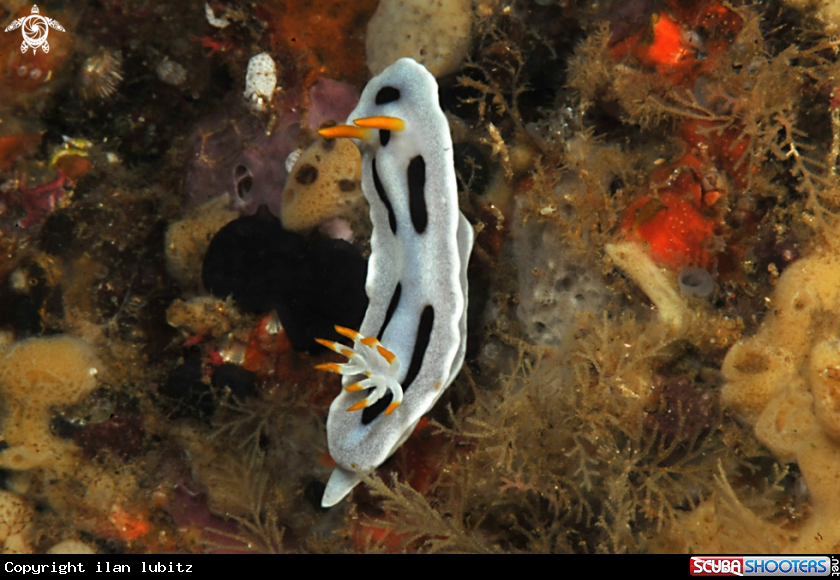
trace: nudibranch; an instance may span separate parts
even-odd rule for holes
[[[439,104],[437,82],[424,66],[409,58],[401,58],[369,82],[345,124],[320,130],[325,138],[352,138],[362,153],[362,191],[369,202],[373,230],[365,290],[370,302],[359,331],[339,327],[335,330],[353,341],[352,347],[325,340],[320,343],[349,358],[346,363],[319,365],[323,369],[342,374],[343,390],[332,403],[327,420],[328,451],[337,464],[326,486],[321,505],[327,508],[341,501],[369,473],[385,461],[408,438],[423,415],[430,410],[461,369],[466,350],[467,266],[473,243],[473,229],[459,209],[451,139],[448,122]]]

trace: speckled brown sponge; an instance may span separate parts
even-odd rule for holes
[[[437,78],[457,71],[466,56],[472,37],[472,0],[382,0],[368,24],[366,42],[367,65],[373,75],[378,75],[388,66],[401,57],[410,57],[422,64]]]
[[[360,187],[361,173],[361,158],[357,148],[349,139],[325,140],[321,138],[302,153],[291,170],[283,193],[281,205],[281,218],[284,229],[296,232],[304,232],[333,217],[351,217],[359,212],[359,208],[368,209]]]

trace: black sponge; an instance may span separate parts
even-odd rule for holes
[[[204,260],[202,276],[205,287],[220,298],[233,297],[239,307],[249,312],[266,312],[275,309],[289,338],[296,349],[309,350],[318,347],[315,338],[339,339],[334,330],[335,325],[359,329],[368,301],[364,289],[368,264],[352,245],[342,240],[322,240],[308,243],[302,236],[283,229],[279,219],[272,215],[266,206],[261,206],[255,215],[242,217],[230,223],[220,230],[212,240]]]

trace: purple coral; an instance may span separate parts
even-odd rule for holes
[[[309,89],[309,108],[307,116],[307,127],[312,130],[318,130],[324,122],[331,121],[343,122],[355,107],[360,97],[360,91],[352,85],[329,79],[321,79]]]
[[[113,452],[125,457],[133,457],[142,453],[144,438],[143,416],[136,412],[126,411],[118,411],[104,422],[88,425],[77,430],[73,435],[73,439],[83,450],[86,457],[93,458],[101,449],[109,449]]]
[[[26,214],[17,223],[18,227],[27,228],[41,225],[50,213],[57,207],[59,203],[67,197],[67,193],[64,188],[68,180],[59,169],[57,178],[32,188],[19,187],[15,190],[5,191],[0,190],[0,205],[6,207],[4,211],[17,206],[22,207]]]
[[[184,184],[185,204],[188,209],[219,195],[229,194],[234,208],[246,215],[254,214],[259,206],[265,204],[275,216],[280,216],[280,200],[287,176],[285,164],[287,156],[299,146],[298,139],[301,132],[300,94],[289,92],[275,108],[276,116],[271,133],[267,134],[262,121],[244,109],[230,117],[227,111],[204,121],[192,136],[186,149],[189,153]],[[359,99],[359,90],[352,85],[322,78],[309,91],[309,107],[306,126],[315,131],[327,120],[344,121]]]
[[[717,393],[707,385],[702,384],[686,376],[670,376],[656,375],[653,383],[660,391],[658,410],[645,417],[645,424],[649,429],[658,431],[664,438],[667,446],[672,444],[675,439],[690,440],[698,436],[712,425],[718,412],[718,400]]]
[[[277,119],[270,134],[266,133],[262,121],[243,109],[239,114],[230,118],[219,115],[203,122],[190,139],[188,159],[184,184],[185,204],[189,209],[219,195],[229,194],[233,207],[245,214],[254,214],[259,206],[265,204],[274,214],[279,216],[280,200],[286,178],[285,158],[297,147],[297,140],[300,130],[300,116],[293,97],[288,96],[283,106],[277,106]]]

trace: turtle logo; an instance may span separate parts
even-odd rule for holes
[[[64,32],[65,30],[56,20],[46,17],[40,15],[37,5],[33,5],[30,15],[13,21],[5,30],[7,32],[22,27],[23,41],[21,47],[21,52],[25,54],[30,46],[33,50],[33,54],[37,53],[37,48],[42,48],[44,53],[48,53],[50,48],[47,40],[49,27]]]

